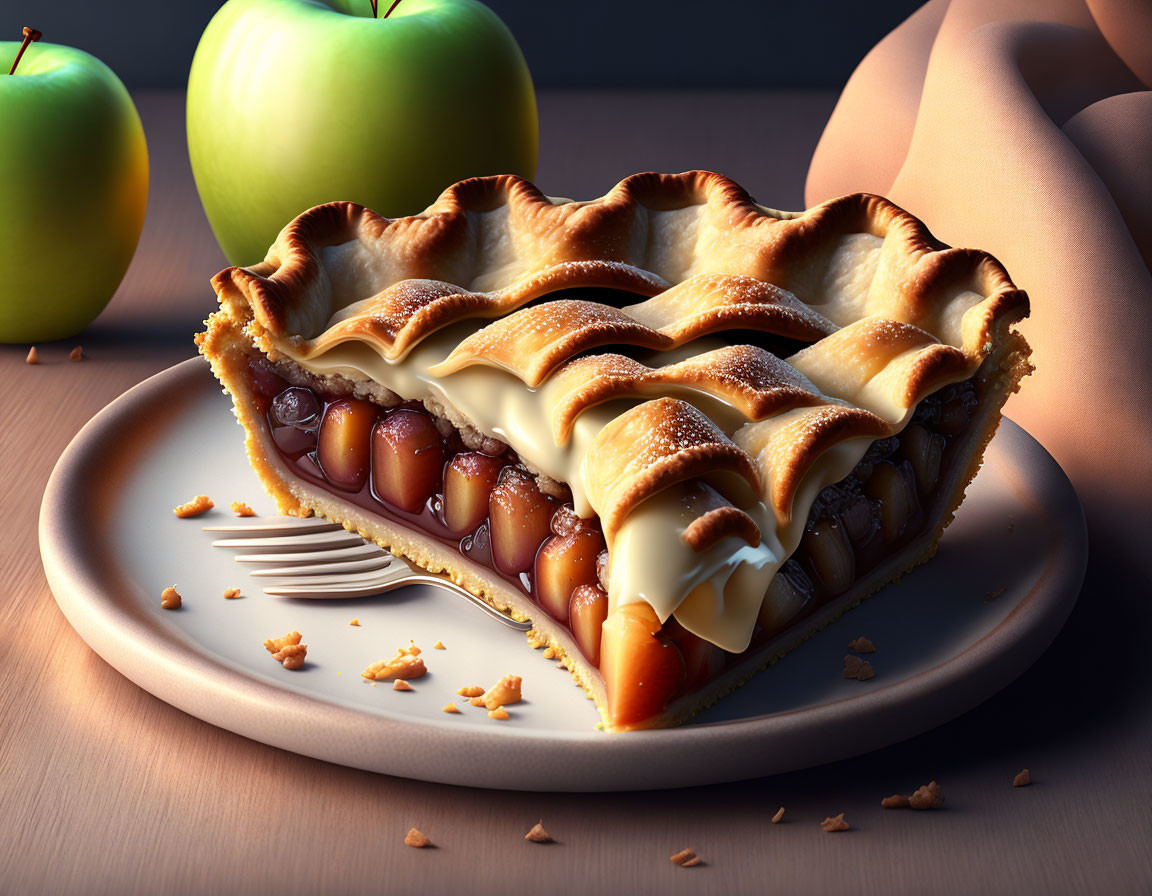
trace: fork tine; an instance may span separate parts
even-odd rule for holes
[[[327,547],[348,547],[362,544],[363,540],[360,536],[340,528],[340,530],[292,536],[243,538],[216,540],[212,543],[213,547],[240,549],[276,548],[286,552],[296,552],[321,549]]]
[[[380,551],[380,554],[357,560],[282,566],[273,568],[257,568],[250,572],[250,576],[257,577],[286,576],[299,576],[303,577],[341,573],[380,570],[388,566],[394,558],[389,554]]]
[[[311,551],[303,551],[296,553],[246,554],[236,555],[235,560],[242,563],[280,563],[299,564],[333,562],[358,559],[388,554],[373,543],[366,543],[358,546]]]
[[[350,585],[321,590],[314,587],[301,587],[271,586],[263,589],[264,594],[277,597],[292,597],[316,599],[334,599],[360,597],[372,597],[382,592],[379,584],[373,583],[366,585]]]
[[[236,535],[240,537],[213,541],[213,546],[237,549],[236,562],[283,564],[277,568],[252,570],[252,576],[281,576],[283,581],[262,589],[269,596],[329,599],[375,596],[410,584],[434,585],[456,593],[502,623],[521,631],[530,630],[532,621],[518,621],[444,577],[419,569],[401,557],[396,557],[338,525],[320,519],[302,520],[279,519],[271,522],[264,520],[250,524],[202,527],[204,531]],[[280,552],[257,553],[261,549],[276,549]]]
[[[331,586],[358,583],[377,582],[384,583],[391,580],[388,575],[391,571],[387,567],[341,573],[319,575],[315,573],[298,575],[292,570],[279,576],[280,581],[272,584],[287,586],[297,585],[321,589]],[[395,578],[394,573],[390,578]]]

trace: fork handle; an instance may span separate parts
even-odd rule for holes
[[[397,581],[388,583],[379,588],[379,593],[390,591],[411,584],[429,584],[450,590],[460,596],[465,598],[487,613],[505,624],[523,631],[529,630],[532,626],[532,622],[522,622],[515,620],[509,615],[493,607],[483,600],[449,579],[428,572],[415,572]]]

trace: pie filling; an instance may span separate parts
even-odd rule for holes
[[[603,673],[613,722],[623,727],[638,724],[729,671],[755,651],[831,602],[875,567],[939,522],[936,498],[974,416],[980,383],[974,378],[944,387],[920,402],[907,426],[897,435],[875,441],[848,476],[821,491],[811,507],[799,546],[773,577],[748,649],[733,654],[688,631],[671,616],[661,625],[648,606],[628,605],[617,624],[607,626],[609,561],[598,518],[579,518],[564,485],[535,475],[511,449],[491,439],[470,447],[451,423],[428,412],[420,402],[402,401],[386,408],[369,400],[288,381],[263,358],[249,361],[252,392],[281,460],[296,476],[378,516],[435,539],[490,570],[538,604],[556,624],[566,628],[588,664]],[[616,659],[612,670],[601,667],[602,640],[611,636],[627,656]],[[621,687],[638,677],[647,688]],[[614,698],[614,691],[627,694],[630,704]]]

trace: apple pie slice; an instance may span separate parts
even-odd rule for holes
[[[315,207],[285,227],[261,265],[223,270],[213,281],[221,305],[197,341],[234,402],[252,464],[283,513],[325,516],[460,584],[516,618],[532,620],[531,643],[552,646],[599,707],[607,730],[675,726],[729,692],[847,609],[931,556],[998,424],[1003,403],[1030,369],[1027,344],[1012,328],[1028,312],[1027,298],[987,253],[943,247],[915,218],[880,197],[853,194],[798,214],[761,208],[737,185],[713,172],[631,176],[598,201],[549,199],[523,179],[507,176],[461,181],[421,215],[391,221],[350,202]]]

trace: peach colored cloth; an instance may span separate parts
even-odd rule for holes
[[[1079,489],[1090,517],[1141,548],[1146,571],[1152,490],[1152,88],[1152,1],[1129,0],[932,0],[871,50],[848,82],[813,157],[805,191],[809,205],[858,189],[883,194],[923,219],[939,238],[952,245],[982,248],[996,255],[1032,300],[1032,316],[1021,328],[1033,346],[1036,371],[1006,410],[1055,455]]]

